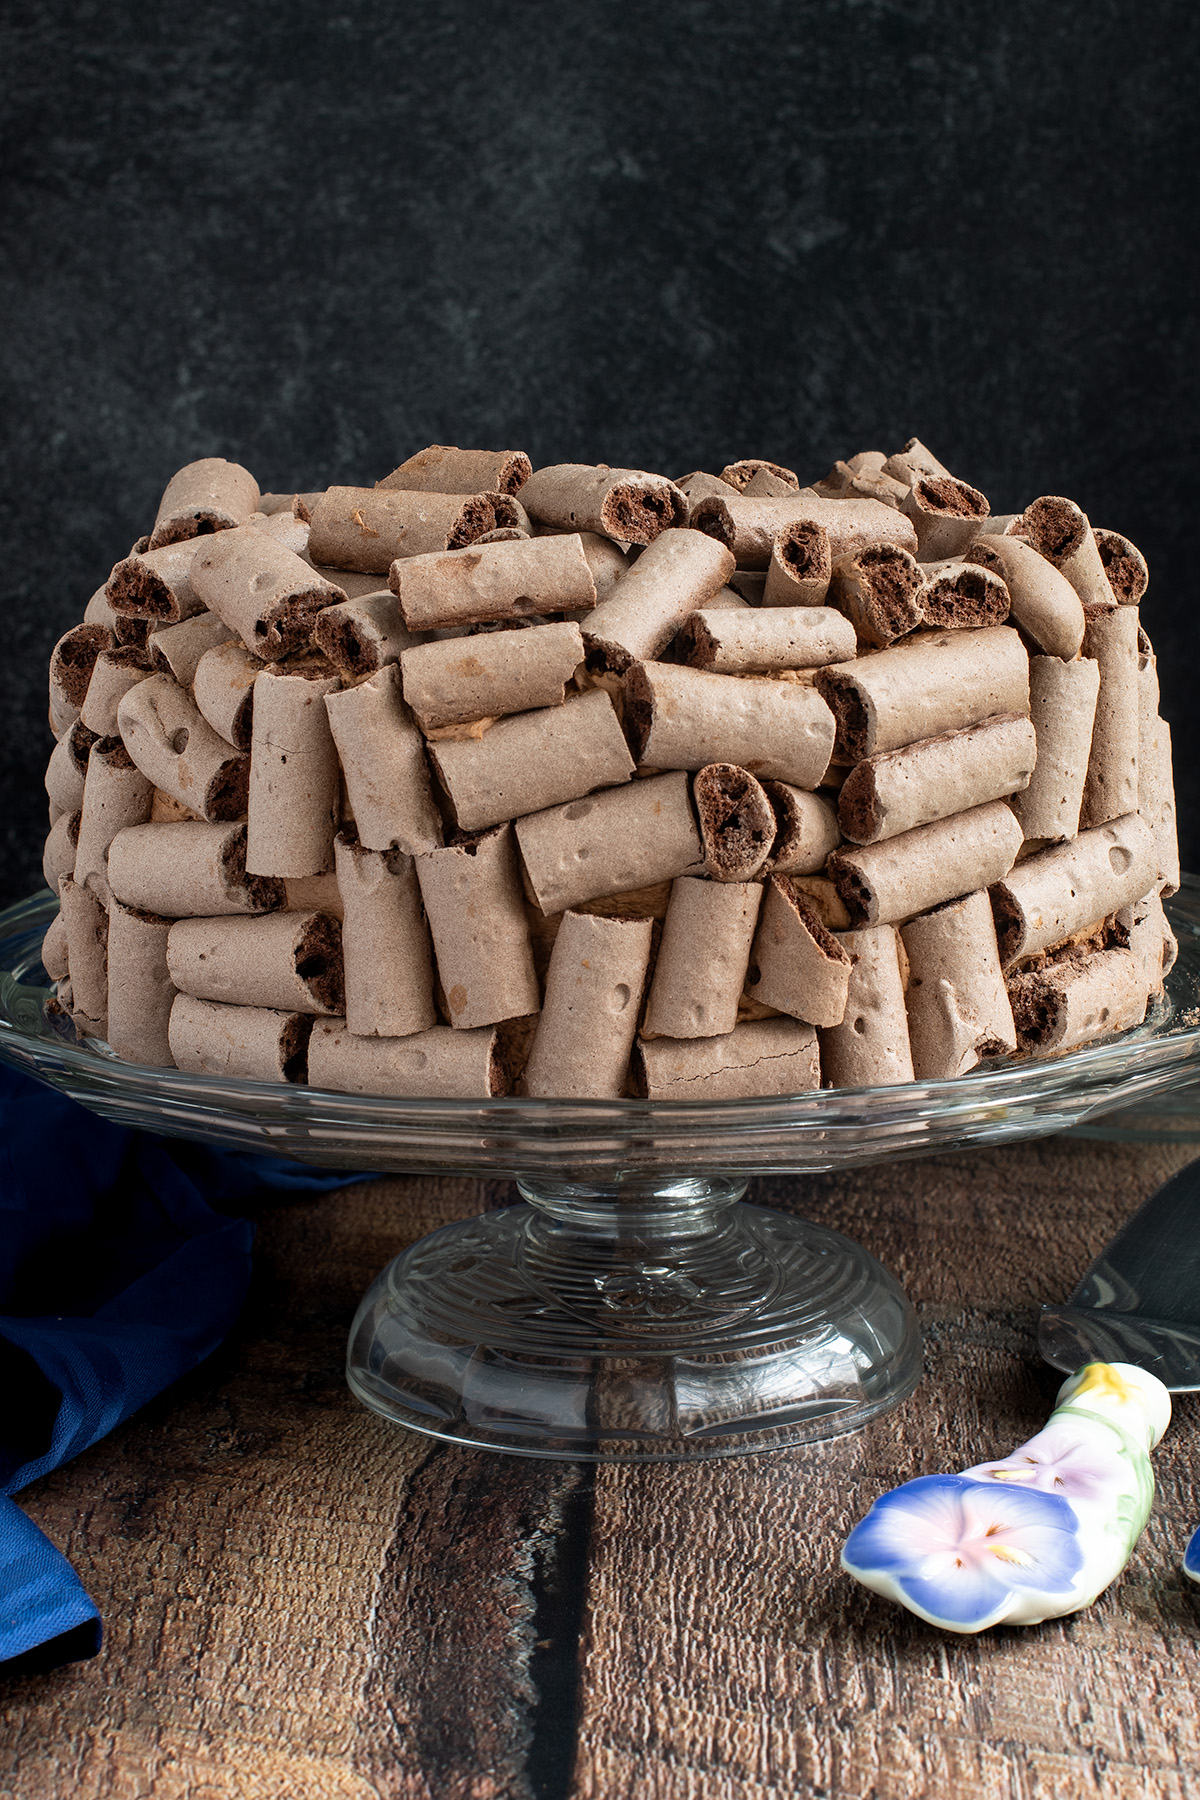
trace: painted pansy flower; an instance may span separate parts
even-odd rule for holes
[[[1023,1622],[1034,1622],[1040,1596],[1069,1596],[1083,1563],[1076,1516],[1065,1498],[1044,1489],[942,1473],[913,1480],[881,1496],[847,1540],[842,1565],[865,1585],[903,1604],[929,1622],[955,1631],[976,1632],[1019,1612]],[[1053,1599],[1047,1599],[1046,1612],[1056,1610]]]
[[[1003,1459],[977,1465],[964,1472],[968,1477],[1014,1484],[1058,1494],[1070,1502],[1104,1502],[1115,1485],[1121,1484],[1125,1470],[1111,1447],[1084,1426],[1066,1417],[1052,1420],[1041,1432]]]

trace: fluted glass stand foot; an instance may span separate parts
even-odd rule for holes
[[[535,1456],[619,1461],[687,1459],[756,1451],[843,1433],[897,1404],[917,1386],[921,1339],[903,1290],[872,1256],[842,1236],[789,1215],[739,1203],[746,1184],[734,1178],[667,1178],[606,1184],[518,1182],[525,1203],[443,1228],[394,1259],[368,1291],[352,1327],[348,1355],[349,1386],[367,1406],[410,1429],[461,1444]]]

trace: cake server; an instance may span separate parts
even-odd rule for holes
[[[860,1582],[944,1629],[969,1634],[998,1623],[1033,1624],[1089,1606],[1125,1566],[1149,1515],[1155,1487],[1149,1458],[1171,1419],[1170,1392],[1200,1391],[1200,1167],[1197,1160],[1162,1186],[1117,1234],[1089,1269],[1065,1305],[1042,1308],[1038,1347],[1050,1365],[1068,1373],[1045,1429],[1002,1460],[977,1465],[961,1473],[921,1477],[883,1494],[849,1536],[841,1565]],[[1184,1553],[1184,1573],[1200,1582],[1200,1529]]]

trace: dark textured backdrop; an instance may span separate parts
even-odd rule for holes
[[[1187,862],[1200,860],[1193,560],[1187,554],[1196,476],[1196,85],[1200,8],[1189,0],[785,0],[471,4],[225,6],[102,4],[8,6],[0,26],[4,118],[3,319],[4,888],[10,899],[36,885],[44,825],[44,664],[51,646],[152,516],[165,479],[184,460],[219,453],[245,462],[270,489],[371,481],[430,440],[528,449],[536,462],[600,459],[677,473],[761,453],[816,478],[836,455],[897,446],[914,432],[1004,511],[1044,492],[1064,493],[1141,544],[1153,567],[1144,616],[1160,654],[1166,710],[1175,723]]]

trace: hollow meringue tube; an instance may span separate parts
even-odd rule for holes
[[[687,524],[687,501],[667,478],[644,471],[565,463],[536,470],[521,488],[521,504],[534,521],[565,531],[585,530],[626,543],[649,544],[666,528]]]
[[[1046,849],[1023,860],[993,887],[991,896],[1001,960],[1005,966],[1052,947],[1139,899],[1158,879],[1158,855],[1152,830],[1135,812],[1097,828],[1081,831],[1073,841]]]
[[[85,1034],[103,1036],[106,1028],[108,1003],[107,942],[109,919],[108,910],[96,893],[67,877],[61,881],[59,889],[60,911],[64,921],[73,1000],[72,1016]]]
[[[347,682],[355,682],[398,660],[402,652],[418,641],[404,626],[397,597],[385,588],[358,599],[349,600],[323,609],[317,617],[312,634],[312,643],[322,651]]]
[[[334,866],[333,844],[339,806],[339,764],[325,699],[340,690],[340,678],[315,667],[288,664],[266,667],[255,680],[248,802],[247,869],[254,875],[301,876],[320,873]]]
[[[648,918],[610,918],[567,911],[558,932],[548,967],[545,996],[524,1075],[526,1091],[531,1097],[616,1098],[623,1094],[650,957],[653,921]]]
[[[506,496],[478,491],[468,495],[376,488],[331,487],[318,500],[312,510],[308,550],[315,564],[385,576],[397,559],[445,551],[468,545],[484,533],[519,522],[514,505]]]
[[[346,600],[344,591],[316,573],[312,566],[263,528],[249,527],[218,534],[197,549],[190,577],[205,606],[236,633],[248,650],[264,660],[276,661],[307,645],[320,610]]]
[[[578,533],[476,546],[465,549],[398,559],[391,567],[388,584],[397,595],[406,628],[413,631],[523,618],[533,615],[594,607],[596,584]]]
[[[249,750],[251,746],[255,680],[266,665],[262,659],[248,651],[240,640],[233,639],[203,653],[195,668],[192,687],[194,701],[203,718],[227,743],[240,750]]]
[[[92,748],[88,763],[73,874],[78,884],[97,885],[106,897],[108,848],[117,833],[127,827],[143,824],[149,820],[153,795],[153,784],[136,765],[119,737],[100,738]]]
[[[1083,607],[1073,587],[1057,569],[1022,539],[1007,535],[985,535],[963,550],[961,560],[993,572],[1005,582],[1010,596],[1010,621],[1019,626],[1042,652],[1070,660],[1077,656],[1084,637]]]
[[[687,774],[679,772],[641,780],[518,819],[515,830],[527,878],[537,905],[544,914],[554,914],[587,901],[646,888],[698,868],[703,850],[692,812]]]
[[[902,504],[902,510],[913,522],[918,539],[917,558],[923,563],[958,557],[977,537],[981,521],[989,516],[990,509],[986,497],[968,484],[952,477],[921,476],[914,482]]]
[[[362,572],[313,563],[316,573],[341,590],[346,599],[353,601],[379,593],[383,584],[378,572]],[[318,620],[324,615],[318,613]]]
[[[478,741],[440,741],[430,745],[430,754],[460,830],[473,831],[580,798],[595,789],[628,782],[635,768],[608,692],[594,688],[564,704],[502,719]]]
[[[1012,868],[1024,839],[1011,810],[999,799],[916,828],[876,844],[842,847],[829,858],[828,871],[856,926],[900,922],[944,902],[1002,881]]]
[[[925,579],[921,568],[910,553],[890,544],[868,546],[834,561],[828,599],[838,607],[852,624],[859,643],[874,648],[883,648],[913,630],[924,621],[920,598]]]
[[[147,640],[147,648],[155,670],[171,674],[184,687],[191,687],[197,666],[205,652],[233,639],[236,635],[216,614],[205,611],[174,625],[151,632]]]
[[[738,674],[814,668],[854,658],[858,652],[854,625],[833,607],[798,605],[733,610],[704,608],[692,613],[679,635],[674,653],[690,666],[725,674]]]
[[[184,466],[172,476],[162,497],[150,536],[149,549],[154,549],[239,525],[258,509],[260,495],[257,481],[243,466],[214,457],[201,459]]]
[[[344,908],[335,871],[331,870],[317,875],[284,879],[282,884],[285,894],[285,910],[293,912],[318,911],[327,913],[340,921],[344,921]]]
[[[757,475],[764,474],[779,482],[785,490],[798,491],[800,486],[798,477],[792,470],[768,460],[751,458],[739,460],[728,465],[721,471],[720,480],[740,494],[744,492]]]
[[[1005,622],[1010,612],[1010,597],[1004,580],[991,569],[953,558],[922,565],[925,582],[916,598],[925,625],[940,629],[996,626]]]
[[[644,1035],[674,1039],[711,1038],[734,1031],[763,893],[760,882],[717,882],[679,876],[672,883],[643,1024]]]
[[[1092,534],[1113,598],[1121,605],[1137,605],[1143,597],[1148,586],[1149,574],[1145,558],[1135,545],[1125,536],[1112,530],[1093,527]]]
[[[468,1029],[538,1012],[540,997],[511,826],[503,824],[460,843],[434,850],[416,858],[416,874],[431,932],[451,1026]]]
[[[42,868],[44,881],[51,890],[57,892],[62,881],[73,876],[76,862],[81,813],[62,812],[52,825],[44,845]]]
[[[404,698],[424,731],[490,717],[494,718],[564,704],[567,685],[585,654],[579,625],[563,621],[523,630],[507,630],[421,644],[403,652],[400,659]]]
[[[882,452],[863,453],[871,462],[857,470],[851,464],[863,462],[863,456],[835,463],[826,476],[814,484],[813,491],[823,498],[872,498],[899,510],[907,494],[909,484],[897,480],[883,471],[882,464],[885,459]]]
[[[1086,627],[1083,644],[1084,656],[1099,663],[1100,682],[1080,818],[1084,828],[1100,825],[1138,808],[1138,743],[1139,721],[1138,680],[1138,616],[1135,607],[1085,606]]]
[[[776,818],[771,802],[760,783],[745,770],[729,763],[705,765],[693,780],[693,799],[702,837],[704,873],[716,882],[746,882],[758,874],[771,851],[776,834]]]
[[[1148,1000],[1146,972],[1142,960],[1126,947],[1095,952],[1081,960],[1071,960],[1009,977],[1008,992],[1016,1027],[1019,1050],[1036,1056],[1064,1052],[1100,1036],[1124,1030],[1143,1022]]]
[[[775,680],[746,679],[663,663],[634,664],[626,678],[625,723],[638,764],[654,768],[696,770],[711,762],[733,763],[759,776],[779,779],[799,787],[816,788],[828,766],[834,743],[834,717],[822,697],[811,687]]]
[[[674,484],[689,502],[689,507],[702,498],[713,496],[726,496],[730,490],[731,484],[726,482],[720,477],[706,471],[693,471],[675,480]]]
[[[95,665],[100,655],[115,648],[113,635],[101,625],[80,624],[64,634],[55,645],[51,655],[49,681],[51,726],[59,738],[80,718]]]
[[[1005,714],[1029,712],[1028,658],[1017,631],[1007,626],[923,633],[872,656],[818,670],[814,682],[837,719],[837,756],[849,763]]]
[[[99,738],[116,734],[119,703],[124,694],[153,672],[151,661],[145,649],[137,646],[120,646],[114,649],[103,651],[96,660],[80,716],[80,722]]]
[[[797,519],[775,532],[760,601],[763,607],[824,606],[832,573],[833,559],[828,532],[824,526],[812,520]]]
[[[105,588],[106,597],[113,612],[120,616],[146,620],[152,626],[174,624],[205,610],[205,605],[191,582],[192,566],[201,544],[199,539],[190,539],[153,550],[135,551],[114,566]]]
[[[591,531],[582,531],[578,533],[585,558],[591,571],[596,592],[596,605],[610,598],[617,584],[631,569],[625,548],[611,539]]]
[[[41,949],[41,958],[44,969],[51,979],[56,982],[67,978],[69,971],[68,944],[65,923],[62,915],[59,911],[54,916],[44,936]]]
[[[315,1022],[308,1048],[308,1086],[338,1092],[400,1098],[447,1099],[488,1099],[506,1094],[509,1084],[498,1031],[492,1026],[464,1032],[440,1025],[419,1034],[394,1039],[353,1036],[340,1018]]]
[[[1099,665],[1091,658],[1065,662],[1058,658],[1034,656],[1029,664],[1031,718],[1036,738],[1036,762],[1028,787],[1012,796],[1011,804],[1027,839],[1057,840],[1074,838],[1078,831],[1100,679]]]
[[[325,707],[361,844],[367,849],[382,850],[395,846],[411,856],[433,849],[442,843],[442,821],[434,801],[422,737],[402,699],[401,671],[398,665],[390,662],[367,680],[338,692],[328,690]],[[335,757],[331,778],[336,794],[337,766]]]
[[[1178,951],[1178,944],[1165,917],[1159,892],[1156,886],[1137,902],[1119,913],[1118,922],[1128,933],[1128,947],[1141,964],[1149,998],[1157,998],[1162,994],[1165,975],[1173,965]]]
[[[769,569],[777,534],[800,520],[826,528],[833,561],[870,544],[888,542],[915,553],[918,539],[912,522],[895,509],[875,500],[829,500],[802,489],[795,496],[755,498],[731,493],[727,498],[707,497],[691,509],[688,525],[716,538],[734,553],[738,569]]]
[[[762,784],[776,815],[776,838],[760,874],[801,875],[814,874],[823,868],[829,855],[842,841],[835,807],[827,798],[769,779]]]
[[[81,809],[89,752],[97,737],[77,721],[58,740],[48,762],[45,779],[45,787],[52,808],[65,813],[77,812]]]
[[[376,484],[377,488],[410,491],[429,491],[452,494],[502,493],[514,496],[529,478],[532,468],[529,457],[520,450],[493,451],[462,449],[452,446],[432,445],[408,459]]]
[[[246,874],[246,826],[242,823],[210,823],[201,820],[166,823],[141,823],[121,829],[108,847],[108,882],[114,896],[126,906],[168,918],[252,914],[278,909],[285,904],[284,883],[277,879]]]
[[[437,1023],[432,956],[413,859],[398,850],[372,851],[360,845],[351,831],[342,831],[335,842],[337,880],[343,906],[342,945],[345,982],[345,1018],[347,1030],[357,1036],[397,1038],[428,1030]]]
[[[739,492],[748,498],[785,496],[798,490],[798,479],[785,480],[774,474],[766,466],[759,466],[751,475]]]
[[[590,663],[620,672],[636,660],[651,660],[668,644],[690,614],[710,601],[735,570],[732,554],[706,534],[682,528],[665,532],[650,543],[619,583],[611,597],[593,610],[584,624]]]
[[[174,1000],[169,1018],[168,1044],[176,1065],[186,1072],[260,1081],[303,1081],[306,1076],[308,1039],[313,1025],[312,1015],[243,1005],[222,1004],[179,993]]]
[[[186,918],[174,922],[168,937],[168,966],[176,988],[197,998],[247,1006],[321,1014],[342,1014],[344,997],[340,922],[322,913],[276,912],[256,917]]]
[[[1180,865],[1172,759],[1172,742],[1170,728],[1159,716],[1150,721],[1147,737],[1139,742],[1138,810],[1154,837],[1158,875],[1167,894],[1176,893],[1180,884]]]
[[[718,1100],[752,1096],[783,1095],[815,1090],[820,1087],[820,1066],[816,1033],[811,1027],[791,1018],[769,1018],[742,1023],[722,1036],[684,1040],[663,1037],[634,1044],[630,1082],[637,1096],[653,1100]]]
[[[1064,575],[1085,605],[1112,606],[1116,601],[1087,516],[1074,502],[1059,496],[1042,496],[1026,507],[1022,516],[1022,536]]]
[[[884,924],[843,933],[838,941],[846,953],[853,958],[845,1011],[841,1023],[818,1031],[823,1085],[834,1088],[899,1084],[914,1079],[903,984],[899,959],[899,938],[894,925]]]
[[[114,1052],[125,1061],[158,1067],[175,1065],[169,1042],[169,1023],[175,991],[167,965],[166,947],[171,920],[114,901],[110,902],[107,940],[108,990],[107,1041]]]
[[[1001,969],[989,899],[984,889],[911,920],[900,932],[909,967],[906,1002],[915,1079],[952,1079],[975,1067],[983,1057],[1015,1052],[1017,1046],[1016,1031]]]
[[[833,1027],[841,1022],[846,1008],[852,961],[840,940],[828,930],[806,895],[785,876],[772,876],[768,882],[748,968],[746,991],[750,998],[817,1027]]]
[[[843,835],[855,844],[873,844],[940,819],[1012,795],[1028,785],[1037,755],[1035,728],[1025,715],[1003,715],[985,722],[874,756],[856,765],[840,788],[837,819]]]
[[[907,442],[901,451],[885,458],[880,466],[882,472],[910,489],[921,478],[942,478],[953,479],[952,472],[915,436]]]
[[[83,623],[101,625],[111,633],[115,633],[118,623],[124,622],[119,615],[114,612],[107,598],[105,586],[102,586],[93,593],[88,602],[83,615]]]
[[[191,812],[213,821],[246,817],[249,759],[221,739],[201,716],[188,694],[169,675],[157,674],[138,684],[123,697],[118,708],[118,726],[128,752],[150,782]]]

